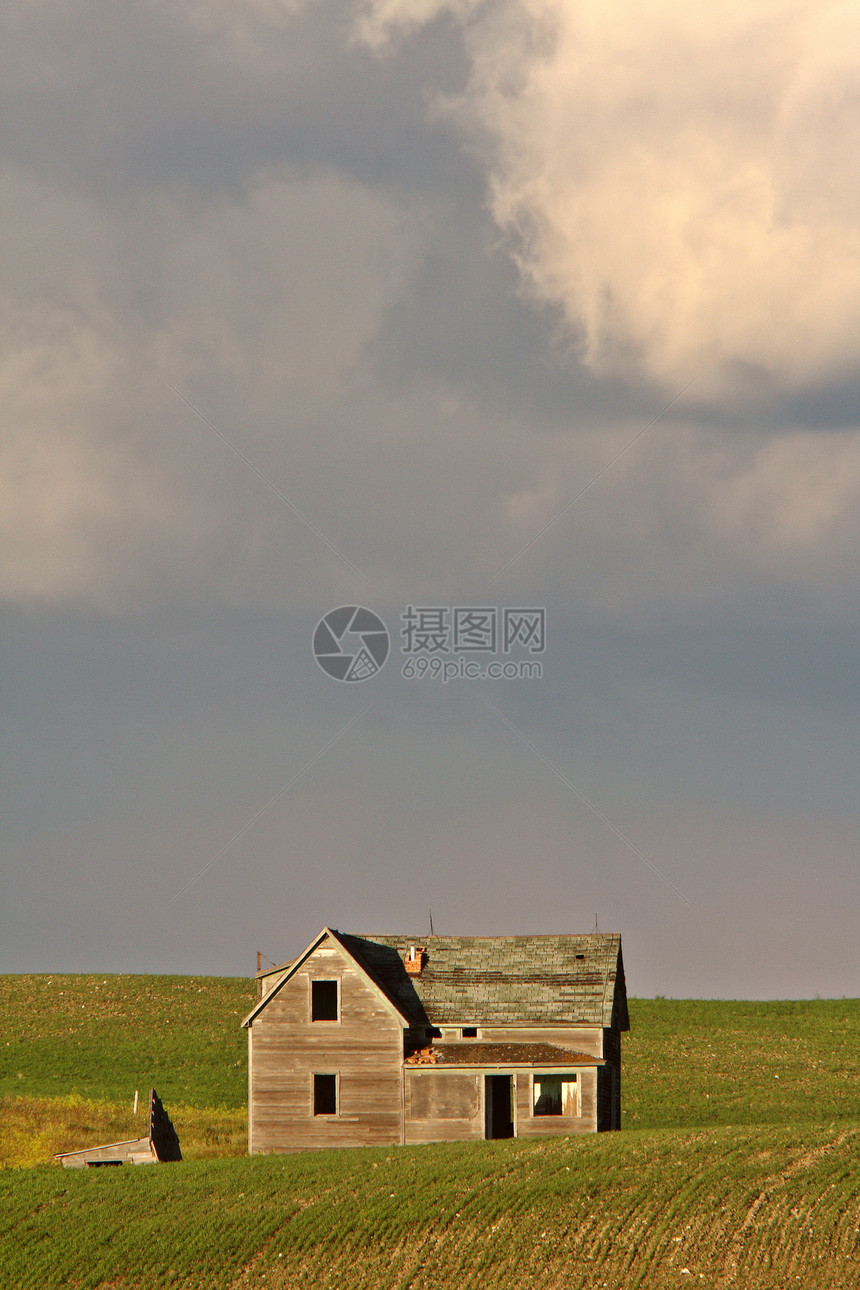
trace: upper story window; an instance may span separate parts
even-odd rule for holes
[[[462,1027],[461,1032],[461,1037],[464,1039],[477,1038],[478,1034],[477,1026],[468,1026],[466,1027]]]
[[[337,980],[312,980],[311,985],[311,1021],[339,1021],[339,1012],[338,984]]]

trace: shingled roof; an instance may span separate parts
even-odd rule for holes
[[[620,934],[607,934],[488,937],[379,935],[354,935],[335,933],[346,949],[358,960],[405,1017],[417,1025],[576,1024],[629,1029]],[[424,963],[420,976],[407,975],[403,960],[410,946],[425,947]]]
[[[410,1054],[405,1060],[406,1066],[445,1065],[470,1066],[548,1066],[557,1068],[561,1066],[598,1066],[604,1063],[592,1055],[544,1043],[474,1043],[462,1042],[449,1044],[439,1043],[429,1045]]]

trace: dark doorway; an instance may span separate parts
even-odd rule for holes
[[[513,1112],[513,1076],[501,1075],[485,1076],[485,1135],[487,1139],[498,1139],[514,1137]]]

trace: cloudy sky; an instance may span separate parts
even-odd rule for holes
[[[477,934],[620,930],[631,993],[747,998],[860,995],[858,737],[860,604],[860,12],[837,0],[718,0],[707,8],[670,0],[145,0],[33,0],[4,14],[0,356],[4,782],[0,971],[254,972],[257,952],[281,962],[328,924],[356,932],[427,931]],[[422,655],[402,632],[408,608],[449,611],[545,609],[545,649],[458,650],[452,631]],[[330,609],[369,607],[391,632],[386,665],[363,682],[336,682],[314,660],[314,627]],[[433,660],[539,662],[541,677],[438,679]]]

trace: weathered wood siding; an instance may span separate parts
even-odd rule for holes
[[[407,1068],[404,1073],[405,1105],[406,1109],[405,1140],[408,1144],[479,1139],[484,1137],[483,1073]]]
[[[592,1067],[578,1072],[580,1114],[575,1117],[552,1115],[537,1116],[533,1115],[531,1071],[519,1073],[516,1082],[515,1093],[517,1114],[515,1131],[517,1137],[526,1138],[565,1135],[594,1132],[597,1128],[597,1082],[598,1068]]]
[[[249,1026],[249,1149],[251,1153],[296,1151],[309,1148],[396,1144],[402,1141],[402,1027],[395,1014],[365,977],[331,942],[323,942]],[[339,981],[339,1021],[311,1021],[311,980]],[[338,1107],[335,1116],[313,1114],[313,1073],[338,1075]]]
[[[513,1072],[508,1068],[485,1069],[470,1071],[443,1071],[423,1068],[405,1069],[406,1143],[416,1144],[438,1141],[483,1139],[485,1135],[485,1077],[490,1074],[514,1075],[515,1136],[529,1138],[594,1132],[597,1128],[598,1077],[603,1071],[594,1067],[578,1070],[579,1116],[533,1115],[532,1071],[526,1068]]]
[[[85,1168],[89,1167],[119,1165],[126,1163],[135,1164],[157,1163],[158,1158],[148,1137],[65,1153],[58,1153],[54,1158],[61,1161],[65,1168]]]

